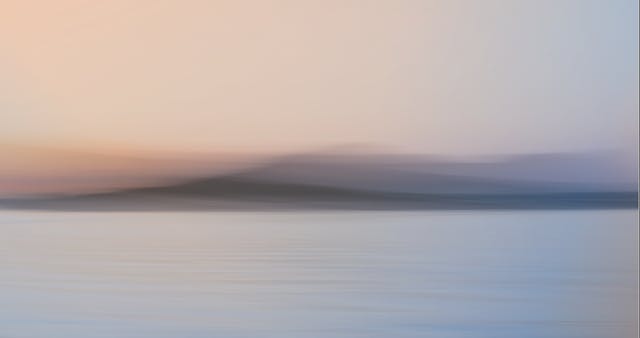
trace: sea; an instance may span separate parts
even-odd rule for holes
[[[486,338],[630,338],[638,335],[638,210],[472,211],[331,211],[89,212],[0,210],[0,338],[419,338]]]

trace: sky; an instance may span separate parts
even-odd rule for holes
[[[296,151],[339,144],[374,144],[412,152],[462,155],[507,153],[586,151],[608,149],[637,150],[638,125],[638,2],[634,0],[166,0],[2,0],[0,8],[0,144],[108,149],[228,151]]]

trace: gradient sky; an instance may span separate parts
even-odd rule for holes
[[[3,0],[0,5],[0,143],[65,146],[169,149],[288,151],[348,143],[371,143],[424,153],[470,154],[566,151],[618,148],[636,150],[638,111],[638,2],[634,0],[332,0],[107,0]]]

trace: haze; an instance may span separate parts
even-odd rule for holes
[[[112,1],[64,0],[57,1],[5,0],[0,7],[0,108],[3,118],[0,127],[0,143],[97,149],[192,150],[287,152],[345,143],[374,143],[412,152],[466,155],[620,149],[635,154],[638,116],[638,2],[633,0],[475,1],[365,1],[227,1],[169,0]]]

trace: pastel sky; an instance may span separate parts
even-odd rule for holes
[[[142,0],[3,0],[0,4],[0,143],[92,147],[127,147],[159,150],[168,149],[288,151],[348,143],[371,143],[424,153],[462,154],[636,149],[638,110],[638,1],[632,0]]]

